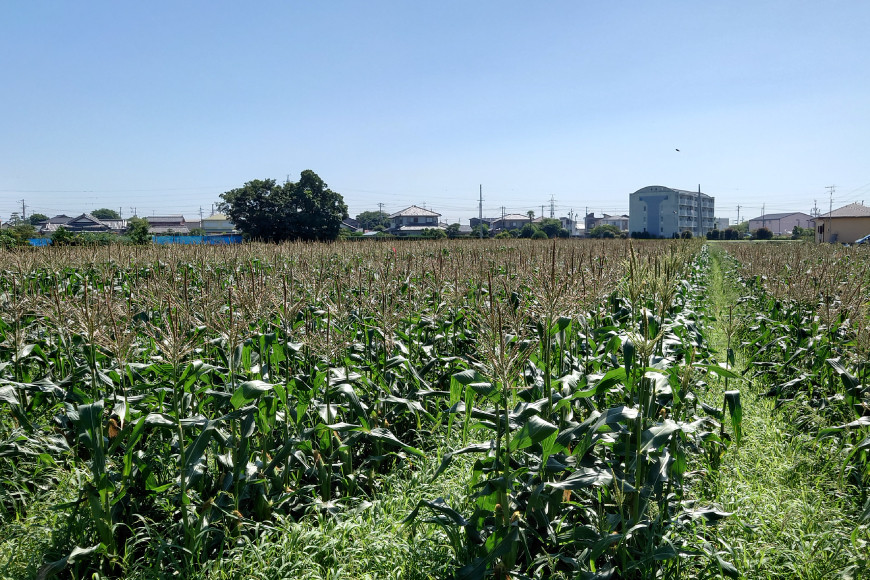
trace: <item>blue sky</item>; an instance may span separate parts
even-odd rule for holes
[[[557,215],[628,212],[628,194],[648,184],[697,189],[714,196],[718,217],[747,218],[766,213],[828,208],[828,185],[836,185],[833,206],[870,199],[870,1],[613,2],[409,1],[252,2],[188,1],[123,2],[12,0],[0,4],[0,107],[0,217],[4,220],[25,201],[29,212],[77,214],[100,207],[122,208],[124,214],[182,213],[190,219],[209,212],[221,193],[256,178],[294,179],[311,168],[346,199],[351,215],[383,205],[387,212],[424,204],[452,223],[476,216],[479,186],[483,186],[484,214],[548,210],[552,197]]]

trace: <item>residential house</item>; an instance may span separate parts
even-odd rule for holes
[[[798,212],[787,212],[783,213],[762,214],[764,215],[749,220],[748,229],[751,233],[763,227],[766,228],[776,235],[782,235],[791,234],[795,226],[803,228],[809,228],[813,227],[814,218],[806,213]]]
[[[570,237],[578,237],[582,235],[582,230],[578,229],[578,224],[576,219],[574,219],[575,215],[572,215],[568,217],[560,217],[559,219],[561,224],[564,229],[568,231]]]
[[[344,218],[340,226],[340,229],[352,232],[363,232],[363,228],[361,226],[359,221],[353,218],[348,217]]]
[[[472,217],[469,221],[470,228],[474,228],[476,226],[480,223],[485,223],[492,230],[492,223],[499,218],[491,217],[486,217],[480,218],[476,217]]]
[[[826,214],[823,214],[815,218],[816,242],[847,243],[852,243],[870,233],[870,208],[860,203],[852,203]]]
[[[633,233],[646,233],[654,237],[662,237],[669,238],[687,231],[696,237],[706,236],[707,232],[714,229],[715,198],[701,192],[700,189],[696,192],[660,186],[646,186],[629,195],[629,230]]]
[[[183,215],[167,215],[163,216],[147,216],[144,218],[149,224],[149,234],[170,234],[185,235],[190,233],[190,223],[186,222]]]
[[[521,229],[527,224],[540,222],[540,219],[531,218],[526,214],[508,214],[493,221],[491,225],[492,231],[496,233],[507,230],[507,231]]]
[[[588,213],[584,219],[584,226],[587,233],[596,227],[604,225],[611,225],[617,227],[622,232],[627,232],[629,228],[629,216],[623,215],[615,215],[605,214],[601,217],[597,217],[592,213]]]
[[[235,231],[235,227],[234,225],[225,214],[216,213],[201,220],[201,228],[205,233],[206,235],[227,234]]]
[[[74,218],[61,214],[40,222],[38,223],[37,228],[40,234],[50,234],[56,231],[59,227],[63,226],[65,227],[68,222]]]
[[[425,229],[444,229],[439,222],[439,218],[442,214],[414,205],[395,213],[389,216],[390,225],[389,232],[394,235],[402,237],[420,236]]]
[[[66,230],[76,233],[90,232],[97,233],[121,233],[126,227],[126,220],[108,220],[100,219],[88,213],[84,213],[61,224]]]

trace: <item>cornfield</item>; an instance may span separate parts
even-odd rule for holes
[[[153,560],[157,576],[208,574],[209,567],[280,520],[315,525],[377,502],[383,478],[434,463],[434,484],[461,456],[469,465],[463,497],[417,497],[403,524],[410,537],[433,527],[450,553],[456,578],[511,577],[647,578],[736,575],[717,535],[716,522],[730,515],[700,499],[730,446],[741,442],[741,384],[760,384],[779,400],[807,406],[805,426],[850,445],[849,474],[866,489],[868,440],[854,437],[870,424],[867,366],[868,330],[866,273],[855,274],[855,257],[805,248],[776,254],[733,246],[734,270],[762,320],[747,320],[722,361],[715,360],[705,332],[713,316],[705,306],[708,248],[695,241],[491,241],[213,247],[54,249],[0,255],[0,474],[0,525],[26,517],[40,491],[58,483],[43,466],[84,473],[73,501],[52,507],[83,522],[74,538],[41,557],[37,576],[126,577],[131,561]],[[745,378],[732,369],[735,348],[754,353]]]

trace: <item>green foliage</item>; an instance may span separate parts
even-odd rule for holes
[[[60,225],[51,235],[52,245],[56,247],[74,244],[75,235],[64,227]]]
[[[752,233],[752,239],[761,240],[769,240],[773,238],[773,233],[769,228],[763,227],[756,230]]]
[[[448,237],[448,235],[443,229],[437,228],[426,228],[421,231],[421,237],[428,239],[444,239]]]
[[[495,239],[512,239],[514,236],[509,231],[505,231],[503,230],[494,236]]]
[[[560,220],[552,218],[545,218],[541,220],[539,228],[545,233],[548,238],[553,238],[558,237],[560,232],[564,228],[562,228]]]
[[[106,208],[99,208],[89,213],[98,219],[120,220],[121,218],[120,214],[116,211],[112,209]]]
[[[490,235],[490,225],[484,222],[481,222],[472,227],[472,238],[488,238]]]
[[[680,238],[685,239],[692,239],[693,235],[691,231],[689,230],[685,230],[680,234]]]
[[[460,236],[460,227],[461,227],[459,223],[454,223],[447,226],[446,230],[446,234],[448,238],[454,239]]]
[[[532,234],[531,239],[548,239],[548,237],[546,233],[542,230],[538,229]]]
[[[29,223],[34,226],[37,226],[41,222],[49,220],[49,216],[41,213],[32,213],[28,218]]]
[[[813,228],[803,228],[799,226],[795,226],[792,231],[791,235],[791,239],[798,240],[813,241],[815,236],[815,232]]]
[[[588,237],[593,238],[618,238],[622,236],[622,232],[617,226],[610,224],[604,224],[591,229],[587,234]]]
[[[377,227],[389,228],[389,219],[387,213],[380,211],[364,211],[357,215],[355,219],[359,222],[361,227],[365,230],[373,230]]]
[[[289,182],[279,185],[272,179],[249,181],[241,188],[228,191],[221,195],[220,211],[226,214],[238,229],[253,239],[277,242],[288,240],[335,240],[338,236],[342,220],[347,217],[347,208],[341,195],[329,189],[319,176],[311,170],[306,170],[301,173],[298,183]]]
[[[523,238],[532,238],[538,230],[535,224],[529,223],[524,225],[520,230],[518,237]]]
[[[127,221],[127,231],[126,233],[132,244],[137,245],[146,245],[151,243],[151,236],[149,232],[150,226],[147,220],[138,217],[134,217]]]

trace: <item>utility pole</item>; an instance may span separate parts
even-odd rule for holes
[[[482,193],[482,184],[479,185],[479,221],[478,225],[479,229],[479,236],[481,240],[483,238],[482,217],[482,200],[483,202]]]
[[[199,228],[202,228],[203,226],[203,210],[201,206],[199,208],[200,221],[199,224]]]
[[[379,211],[380,214],[383,214],[383,203],[378,203]]]
[[[762,227],[765,227],[766,220],[765,219],[765,210],[766,204],[763,203],[762,210]]]
[[[551,193],[550,208],[550,218],[553,219],[554,217],[554,198],[552,194]]]
[[[542,204],[541,207],[541,215],[540,213],[542,220],[544,215],[545,215],[544,210],[545,205]]]
[[[831,240],[831,220],[833,195],[835,191],[835,184],[830,186],[826,186],[826,189],[829,189],[829,211],[827,231],[827,241],[830,242]]]
[[[26,216],[26,212],[25,214],[26,209],[25,200],[23,199],[19,201],[21,201],[22,207],[21,219],[24,220],[25,220]]]

